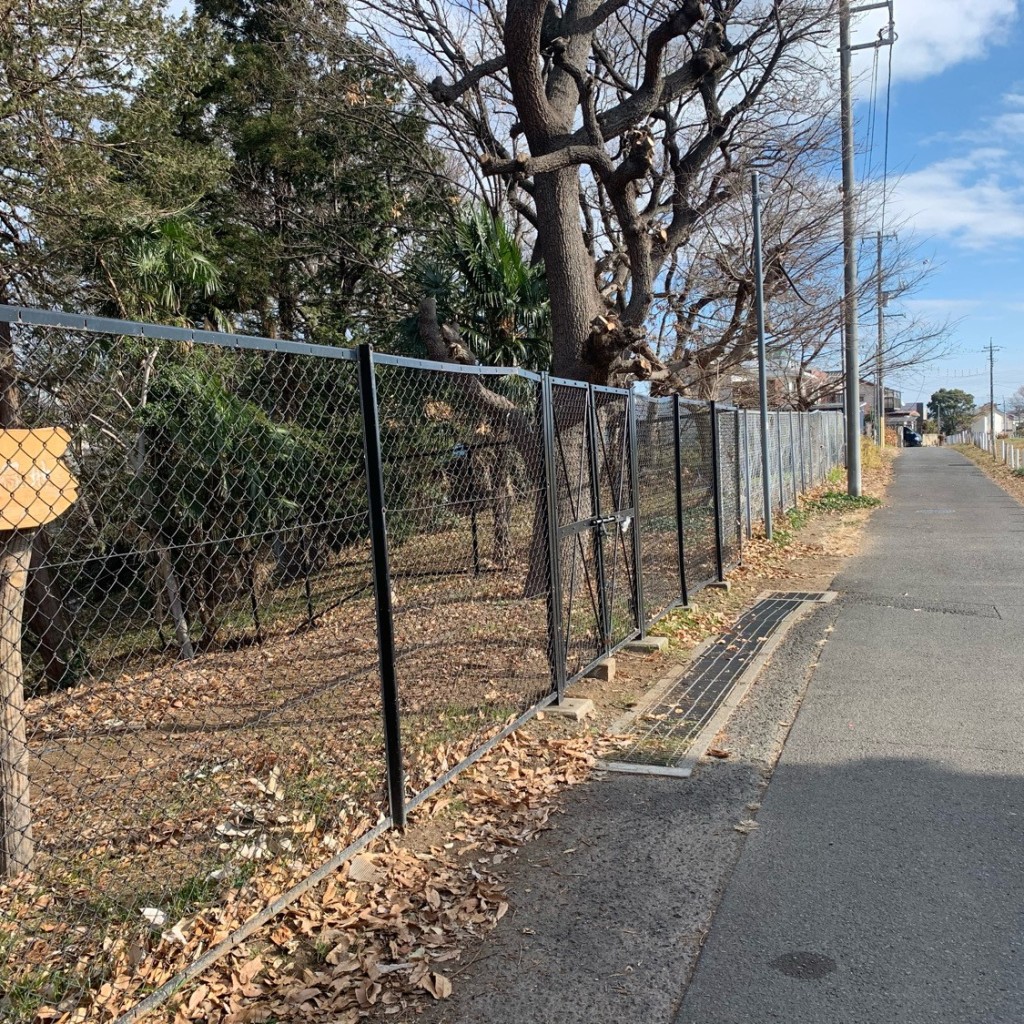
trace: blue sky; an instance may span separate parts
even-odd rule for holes
[[[996,402],[1024,384],[1024,105],[1024,4],[1013,0],[896,0],[895,18],[899,39],[894,50],[889,165],[897,177],[890,206],[905,238],[910,233],[934,272],[921,291],[905,303],[915,311],[958,321],[952,331],[953,355],[931,366],[904,373],[899,381],[906,401],[924,401],[937,387],[960,387],[974,394],[980,405],[988,396],[987,355],[981,351],[991,337],[1002,350],[996,354]],[[886,21],[882,10],[861,17],[857,41],[869,40]],[[855,70],[861,74],[860,94],[870,92],[871,50],[858,54]],[[863,98],[858,105],[860,143],[866,140],[868,104]],[[874,331],[862,328],[861,354],[870,353]],[[862,310],[862,317],[874,318],[874,310]],[[880,147],[880,129],[875,129],[876,148]],[[900,312],[895,303],[886,312]]]

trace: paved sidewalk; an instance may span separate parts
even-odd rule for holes
[[[1024,509],[953,450],[932,448],[902,453],[887,507],[875,514],[865,550],[838,579],[839,613],[751,835],[728,886],[675,1024],[953,1024],[1021,1024],[1024,1012]]]

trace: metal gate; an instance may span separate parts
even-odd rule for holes
[[[551,381],[552,436],[549,452],[555,496],[555,530],[558,586],[555,591],[554,609],[559,641],[555,654],[559,689],[573,682],[627,641],[639,635],[642,600],[639,590],[636,514],[636,468],[635,419],[628,391],[563,381]]]

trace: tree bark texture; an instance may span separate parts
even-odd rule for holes
[[[23,666],[21,646],[24,600],[32,551],[32,534],[22,531],[10,531],[0,534],[0,696],[2,720],[0,739],[0,801],[2,844],[0,848],[0,877],[12,878],[31,867],[33,852],[31,826],[32,818],[29,788],[29,761],[24,704]]]
[[[24,704],[24,673],[22,646],[24,606],[32,551],[32,534],[20,531],[0,532],[0,715],[2,719],[0,738],[0,804],[4,818],[0,824],[0,877],[13,877],[30,867],[33,851],[31,832],[31,805],[29,801],[28,758]],[[10,323],[0,323],[0,429],[18,427],[21,423],[20,395]]]

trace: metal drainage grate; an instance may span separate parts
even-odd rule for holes
[[[734,626],[697,657],[686,672],[635,719],[631,744],[605,761],[605,768],[614,771],[638,771],[651,770],[655,773],[680,773],[680,764],[693,754],[694,744],[739,683],[744,674],[788,617],[806,603],[831,600],[831,593],[775,592],[767,595],[739,617]]]

